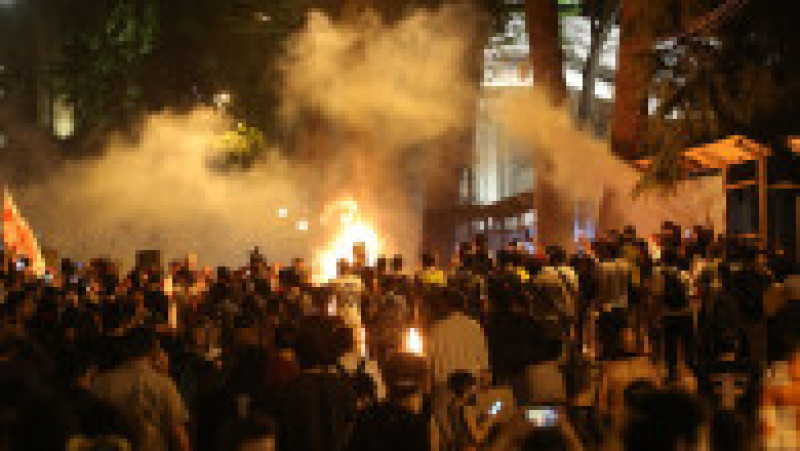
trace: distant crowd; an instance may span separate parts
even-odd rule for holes
[[[655,238],[641,238],[632,226],[577,245],[574,251],[516,241],[492,252],[484,234],[462,244],[445,265],[426,252],[411,272],[401,257],[379,257],[370,266],[362,246],[354,246],[353,259],[339,261],[337,277],[323,285],[313,285],[305,261],[296,258],[289,267],[270,262],[256,248],[243,268],[202,267],[194,256],[162,266],[140,264],[124,275],[112,261],[100,259],[85,264],[65,259],[43,276],[37,275],[25,257],[3,250],[0,271],[0,450],[282,450],[293,451],[426,450],[457,451],[498,450],[800,450],[800,271],[784,251],[698,227],[688,231],[667,222]]]

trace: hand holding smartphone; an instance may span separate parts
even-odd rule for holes
[[[540,407],[538,408],[531,408],[527,409],[525,415],[528,420],[537,427],[553,427],[557,425],[559,420],[559,413],[555,407]]]
[[[494,402],[487,413],[491,416],[496,416],[502,409],[503,405],[502,401],[498,400],[498,401]]]

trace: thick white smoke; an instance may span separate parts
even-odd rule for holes
[[[710,177],[684,182],[678,185],[674,192],[647,192],[634,198],[634,189],[641,176],[639,172],[612,154],[608,142],[594,138],[591,134],[576,129],[569,112],[561,108],[555,108],[538,89],[523,91],[510,91],[501,98],[493,112],[493,116],[511,136],[527,144],[527,148],[533,149],[535,164],[540,169],[546,167],[551,169],[540,175],[551,179],[557,188],[571,198],[601,200],[604,196],[617,204],[614,209],[622,216],[613,221],[615,227],[621,227],[626,224],[633,224],[643,233],[655,233],[663,221],[669,220],[686,227],[694,225],[712,225],[718,230],[724,230],[725,197],[721,177]]]
[[[209,162],[223,151],[220,136],[230,126],[229,121],[214,110],[200,108],[189,114],[166,113],[147,118],[137,139],[132,142],[117,136],[110,139],[102,157],[85,161],[69,161],[48,173],[46,180],[35,181],[18,190],[17,201],[46,247],[55,249],[64,256],[85,259],[105,255],[131,263],[137,249],[162,249],[166,258],[177,258],[196,251],[207,264],[243,262],[247,251],[257,244],[272,255],[304,254],[306,237],[294,227],[294,221],[307,218],[306,203],[302,193],[295,184],[287,161],[273,157],[257,171],[228,175],[211,170]],[[278,208],[288,208],[290,218],[277,218]]]
[[[162,249],[165,259],[179,258],[190,252],[197,253],[202,264],[237,264],[243,262],[248,250],[258,244],[270,259],[286,261],[293,256],[310,256],[312,246],[321,243],[319,215],[324,205],[346,194],[355,197],[386,239],[389,253],[400,250],[410,258],[418,248],[421,232],[420,189],[441,169],[440,159],[446,148],[439,142],[469,126],[475,91],[465,74],[471,10],[449,6],[435,11],[419,10],[389,25],[370,12],[352,21],[333,22],[321,13],[311,13],[304,29],[289,40],[282,62],[281,111],[286,125],[307,135],[320,144],[310,156],[306,149],[288,149],[266,156],[251,171],[222,174],[211,169],[207,162],[220,154],[219,136],[234,125],[217,111],[201,107],[188,114],[162,113],[146,117],[137,140],[110,137],[102,156],[88,160],[63,159],[32,140],[28,145],[55,162],[39,166],[22,153],[2,160],[3,181],[9,182],[19,205],[45,246],[65,256],[86,260],[103,254],[130,264],[137,249]],[[322,118],[323,129],[309,128],[305,121],[309,114]],[[37,176],[10,177],[29,162]],[[298,221],[308,221],[308,231],[297,230]],[[289,217],[280,218],[277,211],[285,207]]]

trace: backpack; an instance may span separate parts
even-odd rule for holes
[[[680,279],[680,275],[677,269],[671,268],[664,268],[662,272],[664,282],[663,301],[668,310],[673,311],[679,311],[685,309],[689,304],[688,294],[683,283]]]

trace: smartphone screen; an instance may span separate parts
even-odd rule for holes
[[[557,424],[559,417],[558,411],[554,408],[550,407],[545,407],[541,408],[531,408],[526,411],[526,417],[531,423],[538,427],[552,427]]]

